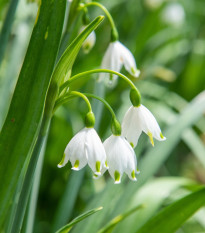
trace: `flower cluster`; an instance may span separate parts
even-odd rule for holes
[[[136,176],[139,172],[137,168],[137,160],[134,149],[137,146],[138,140],[142,132],[146,133],[149,137],[152,145],[154,146],[154,142],[153,138],[162,141],[166,139],[162,134],[159,126],[155,118],[147,108],[141,104],[141,96],[137,88],[127,77],[120,73],[119,73],[123,65],[128,73],[136,78],[139,77],[140,72],[137,68],[134,56],[132,54],[118,39],[118,33],[111,16],[107,10],[99,2],[90,2],[85,4],[80,4],[84,12],[84,26],[89,23],[86,7],[93,5],[100,7],[107,15],[112,28],[111,33],[111,40],[102,60],[101,69],[96,71],[96,73],[102,72],[100,74],[99,81],[104,80],[109,86],[113,86],[118,76],[124,79],[131,87],[130,94],[130,98],[132,105],[125,114],[122,124],[122,128],[112,108],[105,100],[98,96],[92,94],[73,91],[69,91],[69,84],[81,77],[87,76],[87,74],[95,73],[95,70],[81,73],[70,78],[67,83],[62,85],[68,91],[59,97],[57,104],[58,105],[75,96],[82,97],[88,105],[89,111],[86,116],[85,123],[85,127],[74,136],[67,145],[62,159],[58,166],[60,168],[66,165],[70,160],[73,170],[80,170],[88,164],[94,173],[93,178],[100,178],[107,170],[116,183],[120,183],[123,175],[125,172],[131,180],[136,181]],[[112,135],[102,142],[94,128],[95,120],[91,105],[87,97],[95,98],[104,103],[112,115],[112,126],[111,124]],[[95,33],[93,31],[88,38],[85,40],[82,46],[86,54],[94,46],[96,39]],[[86,27],[83,26],[81,31]]]
[[[167,139],[162,134],[157,121],[148,109],[142,105],[138,107],[131,106],[125,115],[122,125],[122,136],[121,133],[121,128],[119,122],[113,120],[113,134],[102,143],[94,128],[94,124],[88,124],[73,137],[66,147],[62,161],[58,165],[59,168],[65,166],[70,159],[73,170],[80,170],[88,164],[94,173],[94,178],[100,178],[107,170],[116,183],[120,183],[124,172],[126,173],[131,180],[136,181],[136,176],[139,172],[137,168],[137,159],[133,148],[136,147],[139,136],[144,131],[150,138],[152,144],[154,146],[153,137],[161,141]]]
[[[125,172],[131,180],[136,180],[135,174],[139,173],[138,172],[137,167],[137,162],[134,150],[128,142],[123,136],[119,135],[112,135],[102,143],[99,137],[94,128],[89,128],[85,127],[74,136],[68,144],[65,150],[64,155],[62,161],[58,165],[59,168],[63,167],[70,160],[73,170],[79,170],[88,164],[92,170],[94,174],[94,178],[98,178],[104,174],[107,169],[111,176],[115,181],[115,183],[121,183],[121,178],[124,172]]]

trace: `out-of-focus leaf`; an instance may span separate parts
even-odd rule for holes
[[[79,216],[74,219],[68,224],[63,227],[57,231],[55,232],[58,233],[65,233],[69,232],[74,225],[88,217],[93,214],[103,209],[103,207],[98,207],[100,208],[97,208],[90,210],[83,214]]]
[[[12,0],[10,3],[7,13],[0,35],[0,66],[3,58],[7,43],[8,39],[11,29],[14,18],[14,17],[18,3],[18,0]]]
[[[63,225],[69,218],[71,214],[77,198],[77,194],[78,192],[83,179],[84,174],[84,170],[82,171],[80,171],[77,175],[76,173],[72,173],[70,174],[64,194],[63,194],[58,207],[56,213],[55,219],[53,225],[53,229],[54,231],[59,228],[59,226]]]
[[[117,216],[110,221],[107,225],[98,231],[98,233],[105,233],[112,232],[113,228],[120,222],[121,222],[129,216],[145,206],[141,205],[140,205],[128,211],[127,212]]]
[[[205,205],[205,188],[204,188],[197,191],[195,192],[190,194],[183,198],[175,202],[161,211],[144,225],[142,228],[137,231],[137,233],[148,233],[146,232],[153,233],[164,232],[169,233],[173,233],[190,217],[200,208],[204,205]]]
[[[191,129],[187,129],[183,134],[182,137],[184,141],[185,141],[187,145],[190,149],[196,156],[203,166],[205,169],[205,146],[198,135]]]
[[[128,207],[142,203],[144,204],[144,208],[140,209],[139,211],[135,213],[117,226],[114,232],[117,232],[122,233],[126,231],[128,225],[130,229],[128,233],[133,233],[148,221],[160,208],[171,193],[179,189],[180,187],[192,185],[193,181],[186,179],[178,177],[162,177],[164,178],[159,178],[152,180],[146,184],[141,187],[137,192],[132,195],[131,200],[128,205],[130,206]]]

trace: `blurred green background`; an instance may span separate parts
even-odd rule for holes
[[[98,1],[105,5],[112,15],[119,31],[120,41],[131,50],[141,71],[140,79],[134,80],[123,68],[122,72],[132,80],[142,93],[142,101],[155,115],[167,139],[166,144],[155,142],[155,148],[152,148],[146,136],[141,136],[136,151],[140,172],[138,183],[133,183],[125,178],[121,185],[115,185],[107,173],[98,180],[93,180],[91,170],[87,167],[79,172],[71,171],[70,164],[60,170],[56,166],[61,159],[65,147],[74,134],[83,127],[83,119],[86,112],[86,107],[83,101],[76,99],[59,108],[53,118],[47,143],[42,171],[39,165],[37,173],[41,175],[40,185],[34,224],[34,232],[52,232],[86,210],[103,205],[104,209],[80,223],[72,232],[95,232],[117,215],[144,202],[146,207],[133,214],[120,223],[114,228],[113,232],[135,232],[151,217],[164,207],[187,194],[196,187],[205,184],[205,120],[204,116],[189,125],[183,126],[183,119],[191,118],[194,111],[183,115],[185,109],[193,98],[205,89],[205,0],[111,0]],[[2,127],[27,48],[38,8],[36,1],[32,3],[20,0],[16,12],[6,47],[0,58],[0,128]],[[128,88],[123,81],[119,80],[117,86],[112,89],[94,81],[95,76],[89,80],[76,83],[72,86],[72,90],[79,90],[85,92],[95,92],[105,96],[105,98],[113,107],[119,119],[122,120],[124,114],[130,105]],[[97,38],[96,45],[89,54],[79,53],[73,68],[72,74],[99,67],[110,38],[110,26],[106,18],[96,31]],[[110,127],[110,115],[98,102],[92,101],[97,120],[96,128],[103,141],[111,134]],[[205,209],[204,207],[177,231],[178,233],[205,232]],[[63,41],[60,51],[76,36],[82,23],[82,15],[79,13]],[[10,1],[0,0],[0,29],[2,29]],[[100,9],[93,7],[88,9],[91,19],[103,13]]]

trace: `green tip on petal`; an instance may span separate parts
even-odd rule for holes
[[[65,154],[64,152],[62,160],[60,162],[57,166],[59,167],[57,168],[60,168],[64,166],[63,164],[65,159]]]
[[[136,172],[138,175],[140,172],[140,171],[137,167]]]
[[[84,43],[83,49],[85,53],[88,53],[90,51],[91,47],[92,47],[90,43],[86,43],[85,45]]]
[[[99,178],[99,176],[95,174],[93,174],[93,178],[95,179]]]
[[[101,165],[100,161],[97,161],[96,164],[96,172],[99,173],[100,173],[100,169]]]
[[[105,164],[105,165],[108,169],[108,164],[106,159]]]
[[[134,145],[131,141],[130,144],[133,149],[134,147]]]
[[[147,136],[148,135],[149,136],[151,144],[153,145],[151,146],[154,146],[154,142],[153,137],[151,132],[148,132]]]
[[[136,72],[134,68],[132,66],[131,69],[132,74],[136,75],[135,74],[135,72]]]
[[[160,138],[163,139],[164,139],[164,137],[162,133],[162,131],[160,134]]]
[[[136,180],[135,173],[134,169],[131,173],[131,176],[133,180]]]
[[[74,165],[72,169],[74,170],[78,170],[79,164],[79,160],[76,160]]]
[[[117,171],[115,171],[114,176],[115,180],[115,184],[117,184],[121,182],[120,177],[120,173]]]

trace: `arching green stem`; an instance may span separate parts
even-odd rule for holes
[[[81,2],[80,6],[82,9],[86,7],[92,6],[96,6],[98,7],[104,12],[108,19],[110,23],[112,29],[112,33],[111,37],[112,41],[114,41],[118,40],[118,32],[115,25],[114,21],[111,15],[107,9],[102,4],[98,2],[91,2],[87,3],[84,4],[82,3]]]
[[[90,113],[91,111],[92,113],[92,108],[90,102],[86,96],[82,93],[76,91],[72,91],[63,95],[59,98],[56,101],[53,112],[54,113],[59,106],[74,98],[75,97],[81,97],[86,103],[88,107]]]
[[[82,97],[88,104],[89,100],[86,98],[89,97],[94,98],[100,101],[104,104],[111,114],[112,115],[112,119],[111,130],[114,135],[121,135],[121,126],[119,122],[116,117],[116,116],[112,108],[107,101],[106,101],[102,98],[93,94],[87,93],[82,93],[74,91],[70,92],[69,92],[61,96],[61,97],[57,99],[54,109],[54,112],[57,108],[57,107],[70,100],[74,97],[78,97],[76,96]],[[86,127],[94,127],[95,119],[94,120],[94,115],[92,112],[92,108],[86,116]],[[88,114],[93,114],[91,115]]]
[[[77,96],[73,96],[66,94],[64,95],[63,95],[56,100],[55,105],[53,109],[53,114],[54,114],[58,107],[71,100]]]
[[[113,119],[116,119],[116,116],[112,108],[107,101],[106,101],[102,98],[93,94],[87,93],[82,93],[86,96],[92,98],[94,98],[100,101],[104,104],[111,114]]]
[[[112,108],[107,101],[104,100],[104,99],[93,94],[87,93],[82,93],[86,96],[89,97],[94,98],[102,102],[107,108],[110,112],[112,116],[111,130],[114,135],[119,135],[117,136],[121,135],[121,125],[117,119],[115,114]]]
[[[125,80],[131,88],[135,90],[139,93],[140,93],[136,86],[133,83],[133,82],[124,75],[118,72],[112,70],[104,69],[94,69],[96,70],[91,70],[80,73],[76,75],[75,75],[69,79],[69,80],[62,84],[60,88],[60,92],[62,92],[63,89],[67,87],[69,87],[70,84],[74,81],[78,80],[80,78],[89,78],[88,75],[98,73],[109,73],[114,74]]]

